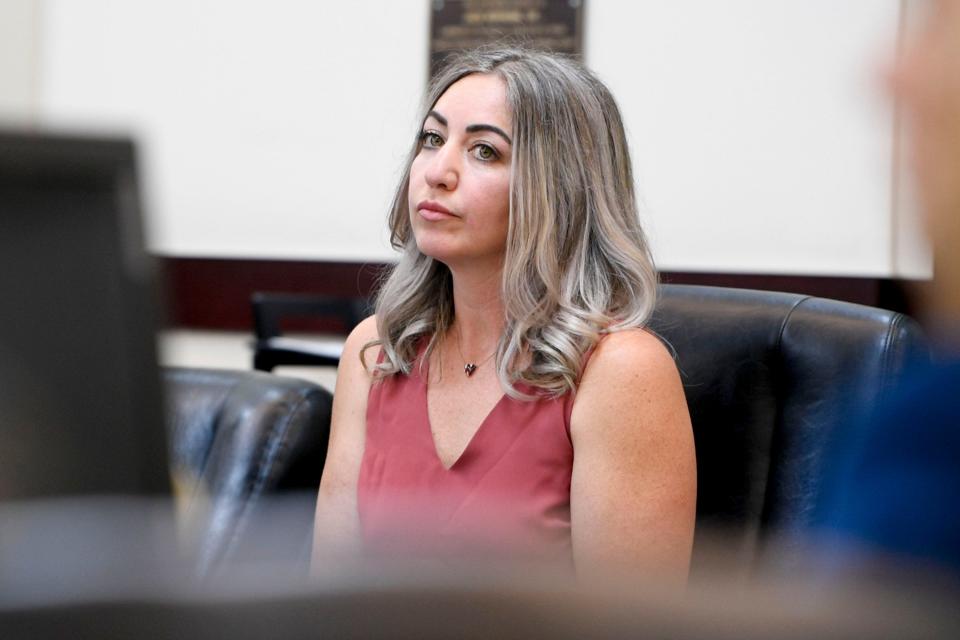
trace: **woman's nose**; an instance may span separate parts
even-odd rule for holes
[[[455,189],[458,183],[459,168],[456,163],[456,152],[449,143],[436,150],[429,162],[425,175],[425,179],[430,187],[437,189],[451,190]]]

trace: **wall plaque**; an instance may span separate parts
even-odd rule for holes
[[[486,44],[498,43],[515,44],[567,54],[582,55],[582,40],[584,0],[433,0],[431,4],[430,54],[430,77],[442,66],[445,58],[452,53]]]

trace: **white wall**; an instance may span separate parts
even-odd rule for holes
[[[624,19],[622,2],[592,2],[586,52],[590,64],[607,80],[621,103],[631,129],[638,188],[645,200],[660,266],[673,269],[884,275],[890,272],[890,186],[893,118],[880,93],[876,70],[895,40],[899,5],[898,0],[728,0],[722,3],[697,0],[646,0],[633,3],[632,19]]]
[[[151,243],[155,249],[168,254],[335,259],[382,258],[390,255],[382,228],[383,213],[407,141],[412,135],[417,104],[426,74],[427,4],[368,0],[361,2],[316,2],[281,0],[269,3],[222,0],[137,1],[121,0],[46,0],[44,43],[43,116],[58,123],[131,128],[142,140],[150,178]]]
[[[39,19],[38,6],[34,0],[0,0],[0,123],[22,124],[31,120],[36,113],[38,92],[38,37]]]
[[[402,158],[414,131],[417,106],[426,80],[428,0],[365,0],[361,2],[276,1],[268,4],[217,0],[43,0],[40,112],[45,121],[63,125],[132,130],[141,141],[148,180],[151,244],[159,252],[176,255],[362,260],[390,259],[383,222]],[[876,80],[881,63],[889,56],[897,27],[899,0],[727,0],[591,0],[587,4],[585,59],[610,85],[621,104],[630,134],[639,191],[660,267],[676,270],[873,275],[900,275],[899,234],[911,234],[911,223],[893,214],[893,118]],[[922,246],[913,265],[925,266]]]

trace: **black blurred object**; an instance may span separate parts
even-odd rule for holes
[[[129,140],[73,137],[0,131],[0,293],[4,300],[0,326],[0,500],[95,494],[164,495],[170,488],[155,347],[156,294],[153,262],[142,247],[134,147]]]
[[[337,366],[342,349],[340,345],[329,345],[283,336],[281,328],[284,319],[294,317],[328,317],[339,320],[344,335],[348,334],[368,313],[368,303],[363,299],[276,293],[255,293],[252,299],[255,338],[253,365],[255,369],[268,372],[279,366],[287,365],[310,366]]]
[[[928,346],[916,322],[900,313],[803,295],[683,285],[666,285],[650,327],[674,348],[695,432],[698,473],[697,542],[711,535],[724,534],[719,549],[695,544],[694,569],[712,551],[735,555],[727,560],[746,568],[756,568],[768,542],[783,541],[803,530],[814,516],[822,461],[835,428],[843,428],[850,412],[868,411],[892,391],[912,364],[929,358]],[[778,545],[779,563],[790,557],[787,546]]]
[[[289,563],[299,561],[304,570],[308,567],[314,506],[326,454],[332,399],[331,393],[313,383],[256,372],[174,368],[162,371],[168,398],[168,422],[172,446],[171,462],[178,489],[188,499],[187,519],[196,536],[198,571],[207,575],[225,564],[257,560]]]

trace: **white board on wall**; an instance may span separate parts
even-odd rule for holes
[[[587,54],[592,66],[608,81],[622,105],[631,134],[638,189],[645,203],[660,267],[678,270],[886,275],[890,270],[890,188],[893,116],[880,89],[879,67],[893,48],[899,11],[899,0],[809,0],[805,1],[731,0],[725,2],[641,0],[633,3],[635,19],[625,20],[616,2],[590,2]]]
[[[43,118],[58,125],[132,131],[141,142],[147,182],[150,244],[158,252],[173,255],[349,260],[389,258],[385,219],[402,160],[415,137],[416,114],[426,81],[427,3],[368,0],[361,2],[312,2],[284,0],[268,3],[202,0],[168,2],[116,0],[47,0],[44,15]]]
[[[402,159],[411,141],[425,81],[430,3],[426,0],[242,3],[219,0],[180,1],[44,0],[41,112],[47,121],[132,129],[143,142],[148,180],[151,244],[156,251],[173,255],[366,261],[390,259],[384,220]],[[733,0],[721,3],[704,0],[592,0],[586,4],[585,59],[613,88],[630,131],[638,187],[660,267],[674,270],[893,276],[891,228],[892,114],[878,88],[876,71],[891,49],[897,23],[899,0]]]

